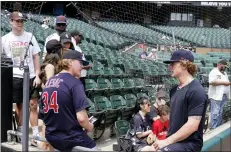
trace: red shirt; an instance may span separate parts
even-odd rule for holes
[[[169,120],[168,120],[164,122],[161,122],[159,119],[157,120],[154,122],[153,121],[152,130],[153,134],[156,135],[157,139],[160,140],[164,140],[166,138],[167,132],[169,128]]]

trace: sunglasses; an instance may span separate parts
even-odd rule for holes
[[[56,26],[66,26],[66,24],[64,23],[57,23]]]
[[[14,21],[17,23],[24,23],[24,20],[19,20],[21,19],[17,20],[11,20]]]

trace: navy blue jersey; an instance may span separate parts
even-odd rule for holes
[[[44,106],[43,111],[44,109],[44,117],[43,119],[46,126],[46,137],[49,143],[56,149],[61,150],[65,150],[73,148],[75,146],[81,146],[89,148],[92,148],[96,146],[92,139],[91,139],[83,129],[78,122],[76,114],[78,112],[89,107],[89,106],[84,90],[83,86],[80,80],[77,79],[68,73],[61,73],[52,77],[46,82],[46,86],[42,94],[42,99]]]
[[[197,131],[196,131],[183,141],[188,141],[197,144],[198,147],[202,147],[203,143],[203,128],[206,110],[207,102],[207,97],[206,93],[204,89],[198,80],[193,80],[190,84],[178,90],[176,86],[170,91],[170,95],[171,99],[170,104],[171,111],[170,112],[170,127],[168,132],[168,136],[170,136],[175,133],[188,121],[188,117],[191,116],[202,116],[202,118]]]

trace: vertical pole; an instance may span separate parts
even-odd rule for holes
[[[29,85],[30,77],[29,68],[27,65],[24,69],[23,80],[23,90],[24,88],[23,93],[23,125],[22,130],[23,128],[22,133],[23,133],[22,136],[22,151],[28,151],[28,147],[29,131]]]
[[[174,46],[175,49],[174,52],[176,49],[175,36],[174,33],[173,28],[171,28],[172,30],[172,34]]]

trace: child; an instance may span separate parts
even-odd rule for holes
[[[154,122],[153,121],[152,129],[153,133],[159,141],[160,140],[164,140],[166,138],[168,129],[169,129],[169,116],[170,110],[168,106],[166,105],[162,105],[158,107],[157,111],[157,115],[161,116],[160,117],[159,119]]]

